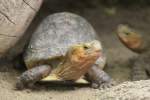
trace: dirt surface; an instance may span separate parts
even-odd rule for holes
[[[125,82],[115,87],[112,87],[112,88],[100,91],[98,96],[99,100],[150,100],[150,88],[149,83],[150,85],[150,80],[140,80],[142,81],[129,82]]]
[[[129,81],[131,72],[130,59],[136,56],[138,56],[137,55],[125,48],[119,41],[115,33],[115,30],[118,24],[125,23],[126,23],[137,29],[142,31],[143,33],[147,33],[149,32],[150,20],[150,7],[145,8],[133,7],[129,8],[115,7],[110,8],[104,7],[100,6],[102,7],[91,8],[87,8],[79,11],[78,10],[72,11],[86,18],[93,26],[99,35],[100,39],[102,42],[108,59],[108,63],[106,69],[106,70],[114,79],[120,83],[120,82]],[[18,70],[13,69],[12,64],[6,63],[0,66],[0,100],[102,100],[104,99],[100,99],[101,94],[109,91],[103,90],[101,91],[87,87],[78,88],[60,87],[59,88],[55,87],[49,87],[51,86],[44,87],[40,86],[38,90],[29,90],[27,89],[22,91],[18,91],[14,88],[17,77],[18,76],[19,76],[21,72],[17,71]],[[49,10],[45,10],[45,7],[43,7],[31,25],[32,25],[27,32],[30,34],[34,31],[31,29],[36,29],[37,23],[47,15],[53,13]],[[105,99],[108,100],[117,100],[115,99]]]

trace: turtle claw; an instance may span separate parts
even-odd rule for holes
[[[29,83],[26,87],[30,89],[34,89],[34,90],[38,88],[33,84],[35,83]]]
[[[110,82],[102,83],[99,87],[100,90],[110,88],[113,86],[115,86],[115,82],[113,81]]]
[[[91,86],[92,88],[96,89],[100,86],[96,83],[92,83]]]
[[[104,82],[99,84],[97,83],[92,83],[91,87],[95,89],[99,89],[100,90],[104,89],[111,88],[111,87],[116,85],[116,82],[113,80],[109,81],[111,82]]]
[[[132,81],[133,81],[146,80],[148,79],[148,76],[146,75],[133,75],[132,77]]]

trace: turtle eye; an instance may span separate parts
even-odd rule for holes
[[[130,33],[129,32],[125,32],[125,35],[130,35]]]
[[[89,47],[85,45],[84,46],[83,48],[86,49],[84,50],[89,49]]]

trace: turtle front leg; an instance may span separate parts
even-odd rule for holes
[[[97,88],[101,89],[106,88],[108,88],[114,85],[115,85],[115,83],[110,77],[107,73],[102,70],[95,65],[93,65],[86,75],[87,80],[91,82],[91,85],[92,87],[97,89]]]
[[[132,79],[133,81],[144,80],[148,79],[148,76],[146,72],[146,68],[147,64],[144,59],[145,59],[145,56],[142,55],[138,57],[134,63],[132,67]],[[148,64],[148,66],[149,66],[149,65]]]
[[[51,66],[47,65],[41,65],[36,67],[35,67],[24,72],[18,79],[16,84],[16,88],[20,90],[24,89],[25,88],[32,88],[32,87],[34,84],[35,83],[38,81],[39,81],[50,74],[51,70]]]

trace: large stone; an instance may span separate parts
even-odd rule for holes
[[[40,6],[41,5],[43,0],[0,0],[0,57],[12,47],[13,47],[22,36],[25,31],[34,17],[37,11],[39,10]]]

